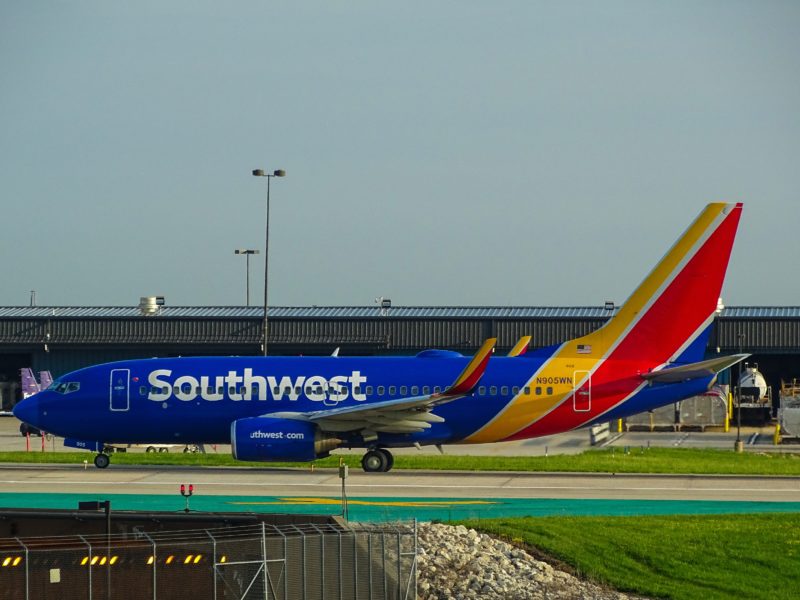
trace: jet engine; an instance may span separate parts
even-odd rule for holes
[[[274,461],[303,462],[325,457],[342,443],[340,439],[322,433],[315,424],[305,421],[281,418],[263,417],[250,417],[234,421],[231,426],[231,440],[233,457],[238,460],[247,461]]]

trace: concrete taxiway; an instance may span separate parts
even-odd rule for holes
[[[777,502],[800,502],[800,477],[647,475],[433,472],[415,472],[365,473],[352,469],[347,482],[348,495],[362,497],[435,498],[474,498],[627,499],[688,501],[693,500]],[[308,471],[250,468],[212,468],[138,467],[115,465],[103,470],[74,465],[1,465],[0,470],[0,493],[120,493],[146,495],[174,494],[181,483],[192,483],[198,491],[206,495],[234,494],[244,496],[339,496],[342,483],[336,471],[331,469]]]

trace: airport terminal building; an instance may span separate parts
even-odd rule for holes
[[[260,355],[264,312],[262,307],[174,307],[157,304],[124,307],[0,307],[0,409],[8,409],[18,397],[19,369],[30,366],[36,371],[50,370],[55,376],[89,365],[132,358],[202,355]],[[507,352],[522,335],[532,335],[532,347],[544,347],[586,334],[600,327],[616,310],[613,306],[600,307],[277,307],[268,309],[268,346],[270,355],[326,355],[338,348],[341,355],[410,355],[429,348],[451,349],[468,355],[474,353],[486,337],[498,337],[498,353]],[[748,362],[757,362],[770,385],[778,387],[782,379],[800,378],[800,307],[725,307],[716,317],[707,348],[707,356],[745,351],[754,354]]]

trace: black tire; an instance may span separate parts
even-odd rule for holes
[[[161,453],[166,453],[170,450],[168,448],[163,447],[158,449],[158,451]]]
[[[387,456],[382,450],[369,450],[362,458],[361,465],[362,463],[362,469],[366,472],[384,472],[386,469],[388,461]]]
[[[388,449],[384,448],[381,448],[377,450],[384,454],[386,458],[386,465],[382,472],[387,472],[391,470],[393,466],[394,462],[394,458],[392,453]]]
[[[102,453],[95,456],[94,461],[95,466],[100,469],[106,469],[110,463],[110,459],[108,455]]]
[[[152,446],[149,446],[146,448],[146,452],[149,453],[154,453],[158,450],[156,448]]]

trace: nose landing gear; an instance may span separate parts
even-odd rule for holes
[[[361,462],[363,470],[366,472],[387,472],[392,468],[394,461],[393,456],[389,450],[384,448],[376,448],[368,451],[363,457]]]

